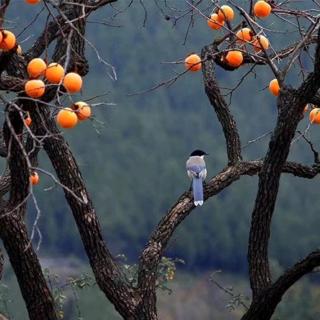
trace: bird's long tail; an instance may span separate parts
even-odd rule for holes
[[[203,182],[201,178],[193,178],[193,180],[192,184],[194,201],[195,206],[202,206],[203,204]]]

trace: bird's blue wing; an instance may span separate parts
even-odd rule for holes
[[[206,167],[202,165],[197,165],[191,164],[193,165],[189,165],[186,167],[187,169],[188,174],[191,179],[193,177],[198,178],[205,179],[206,175]]]
[[[192,172],[196,174],[200,174],[200,172],[206,168],[206,167],[202,165],[197,165],[193,164],[191,165],[187,165],[186,168],[187,170]]]

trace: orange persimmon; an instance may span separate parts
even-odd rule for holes
[[[5,51],[9,51],[15,47],[16,45],[16,38],[14,34],[10,31],[6,30],[2,30],[2,40],[0,44],[0,49],[4,50]]]
[[[34,58],[28,63],[27,67],[27,71],[30,78],[37,78],[44,74],[45,70],[46,70],[47,66],[44,60],[40,58]]]
[[[309,119],[312,124],[320,124],[320,108],[315,108],[313,109],[312,109],[309,115]]]
[[[233,9],[230,6],[226,5],[222,5],[218,12],[218,15],[221,20],[230,21],[234,19],[234,13]]]
[[[228,64],[233,67],[238,67],[242,64],[243,60],[243,55],[240,51],[234,50],[228,52],[225,58]]]
[[[197,71],[201,70],[201,58],[196,54],[190,54],[185,60],[185,68],[188,70],[193,71]]]
[[[66,74],[63,80],[63,85],[67,92],[71,93],[75,93],[80,91],[82,87],[82,79],[80,75],[74,72],[71,72]]]
[[[277,79],[274,79],[270,81],[269,86],[269,90],[274,96],[278,96],[280,92],[280,87]]]
[[[40,98],[45,92],[45,85],[43,81],[41,80],[30,80],[25,83],[25,91],[28,96],[34,98]]]
[[[59,64],[54,62],[49,64],[45,72],[45,76],[46,78],[50,83],[57,84],[61,82],[63,78],[65,73],[64,68]]]
[[[24,124],[29,127],[31,125],[32,121],[32,120],[29,114],[28,114],[26,118],[24,120]]]
[[[78,101],[80,102],[76,102],[72,107],[72,108],[75,112],[78,118],[78,120],[82,121],[83,120],[87,120],[91,115],[91,107],[86,103],[82,101]]]
[[[237,41],[241,42],[242,43],[248,42],[252,41],[253,37],[253,33],[251,29],[249,28],[242,28],[236,33]]]
[[[259,18],[265,18],[269,16],[272,10],[271,5],[266,2],[262,0],[260,0],[256,2],[253,8],[254,15]]]
[[[217,30],[221,28],[224,24],[224,20],[219,18],[218,14],[217,13],[213,13],[207,21],[208,26],[212,29],[215,30]]]
[[[62,108],[58,113],[56,119],[57,123],[63,128],[72,128],[76,126],[78,122],[78,119],[75,113],[72,109],[68,108]]]
[[[32,172],[29,178],[30,183],[33,185],[37,185],[40,181],[40,180],[39,176],[37,172]]]
[[[269,47],[269,41],[265,36],[261,35],[260,35],[256,37],[256,38],[253,42],[253,47],[255,52],[259,52],[263,50],[263,49],[267,50]]]
[[[32,5],[37,4],[42,0],[25,0],[25,2]]]

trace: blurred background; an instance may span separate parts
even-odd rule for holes
[[[216,174],[226,166],[226,148],[220,125],[204,91],[201,72],[185,74],[169,87],[162,86],[155,90],[148,90],[184,71],[183,63],[165,63],[183,60],[191,52],[200,54],[201,48],[223,33],[208,28],[204,17],[195,12],[191,23],[190,16],[178,18],[189,5],[183,0],[161,1],[132,1],[128,8],[128,1],[120,0],[111,7],[103,8],[89,18],[87,36],[87,55],[90,62],[90,73],[86,76],[82,95],[73,99],[86,100],[93,104],[94,118],[64,133],[77,159],[96,208],[106,240],[114,255],[125,255],[127,265],[135,264],[149,236],[161,218],[173,204],[179,195],[190,187],[185,171],[185,161],[192,150],[200,148],[211,154],[207,159],[208,179]],[[178,263],[174,279],[165,284],[169,290],[159,290],[159,307],[160,319],[175,320],[239,319],[244,307],[238,306],[239,300],[246,304],[250,298],[246,257],[250,218],[256,194],[257,177],[242,177],[239,181],[205,203],[203,207],[195,209],[174,235],[166,253],[167,257],[182,259],[184,263]],[[39,252],[43,266],[59,300],[65,319],[111,320],[120,318],[92,281],[87,259],[74,222],[61,190],[51,179],[41,174],[41,182],[35,191],[41,214],[39,225],[43,237]],[[311,181],[283,175],[273,221],[270,254],[274,276],[320,245],[318,231],[320,224],[318,192],[319,177]],[[245,78],[237,90],[233,92],[230,108],[236,119],[242,142],[244,159],[258,159],[264,156],[277,113],[276,100],[266,88],[273,76],[268,67],[259,66]],[[319,276],[312,275],[291,288],[273,319],[319,319]],[[13,0],[4,26],[14,30],[23,49],[27,51],[42,29],[47,14],[42,5],[30,6],[22,0]],[[0,311],[14,319],[27,319],[26,311],[11,268],[7,258],[4,278],[0,284]],[[274,48],[278,49],[294,41],[293,26],[271,17],[262,23]],[[252,66],[243,66],[238,71],[228,72],[217,67],[216,76],[223,89],[234,88]],[[304,139],[296,139],[292,145],[290,159],[311,165],[314,157]],[[320,128],[313,125],[307,133],[315,146],[319,146]],[[292,70],[287,82],[295,86],[301,79],[300,68]],[[71,277],[84,280],[82,285],[65,288],[63,284]],[[35,205],[30,201],[28,217],[31,226],[36,216]],[[202,12],[208,16],[212,9],[212,1],[203,1]],[[43,152],[40,161],[41,167],[54,172]],[[97,55],[96,50],[103,59],[115,68],[116,80],[111,78],[112,70]],[[311,71],[307,55],[302,58],[304,70]],[[304,131],[310,123],[306,115],[299,128]],[[246,143],[264,134],[267,136],[254,143]],[[216,285],[215,281],[233,294],[228,294]],[[247,7],[249,1],[236,1]],[[35,18],[30,28],[24,29]]]

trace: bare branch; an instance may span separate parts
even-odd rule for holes
[[[50,44],[52,42],[60,35],[69,28],[68,21],[74,19],[74,9],[75,3],[71,3],[73,4],[67,12],[64,12],[64,16],[61,15],[57,17],[55,17],[53,21],[49,22],[45,29],[40,36],[35,42],[33,46],[27,51],[25,55],[29,61],[33,58],[39,57]],[[94,1],[94,0],[89,2],[85,7],[85,17],[89,16],[92,12],[98,9],[103,6],[110,4],[118,0],[108,0]]]
[[[2,27],[4,21],[4,17],[7,9],[10,3],[10,0],[1,0],[0,9],[0,27]]]
[[[191,212],[195,208],[192,197],[191,192],[186,192],[181,195],[177,201],[159,223],[152,235],[140,258],[138,276],[138,287],[141,292],[142,296],[150,297],[154,291],[156,278],[156,273],[157,267],[171,237],[176,229],[180,224]],[[247,162],[238,162],[237,164],[227,167],[209,181],[205,186],[204,195],[205,201],[217,194],[237,180],[243,175],[247,175],[251,176],[259,174],[263,166],[264,161],[251,161]],[[282,172],[291,174],[295,176],[311,179],[320,173],[320,166],[309,167],[295,162],[288,162],[282,168]]]

